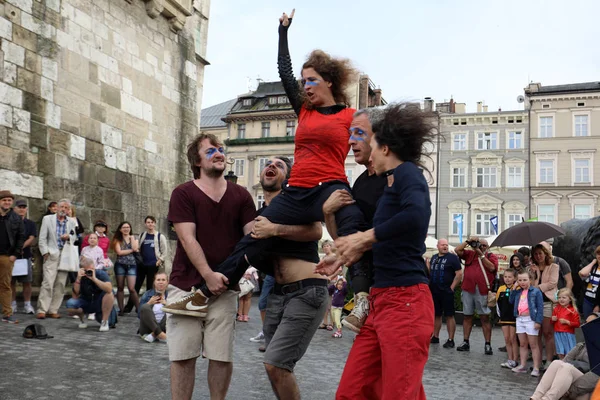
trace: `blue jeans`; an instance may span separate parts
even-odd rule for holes
[[[593,313],[594,305],[594,304],[589,298],[584,296],[582,311],[584,320],[588,318],[587,317]]]
[[[137,278],[137,266],[135,265],[128,265],[117,263],[116,263],[114,269],[116,277],[117,276],[136,276]]]
[[[268,297],[271,293],[273,289],[275,282],[274,277],[270,275],[266,275],[264,280],[259,299],[258,307],[259,311],[266,311],[267,307],[267,303]]]
[[[105,293],[103,293],[91,300],[80,298],[72,298],[66,301],[66,308],[71,309],[77,309],[81,308],[85,314],[95,314],[95,320],[100,324],[102,320],[102,301]],[[109,316],[108,321],[110,326],[114,326],[117,321],[117,313],[113,306]]]

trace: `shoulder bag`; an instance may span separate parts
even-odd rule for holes
[[[488,290],[487,297],[487,306],[492,308],[496,306],[497,302],[496,295],[496,293],[492,291],[487,274],[481,260],[482,259],[478,257],[478,261],[482,271],[486,284]]]

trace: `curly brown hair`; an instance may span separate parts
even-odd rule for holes
[[[313,68],[318,74],[322,76],[324,80],[331,83],[331,90],[335,101],[339,104],[350,105],[348,97],[345,91],[351,82],[356,79],[357,71],[352,65],[351,60],[344,58],[335,58],[323,51],[318,49],[312,51],[309,55],[307,61],[303,64],[302,69]],[[308,109],[314,108],[306,96],[304,90],[302,90],[304,106]]]
[[[211,144],[216,147],[224,146],[219,140],[218,137],[213,134],[202,133],[197,136],[194,139],[189,145],[187,149],[187,156],[190,167],[193,173],[194,179],[200,179],[200,168],[198,165],[201,159],[199,151],[200,149],[200,145],[203,140],[208,139]]]

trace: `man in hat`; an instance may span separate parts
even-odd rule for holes
[[[10,191],[2,190],[0,193],[0,303],[3,315],[2,321],[9,323],[19,323],[12,314],[11,301],[12,294],[11,289],[11,282],[13,266],[16,259],[22,256],[22,251],[25,238],[25,230],[23,220],[12,209],[14,196]]]
[[[15,201],[15,206],[13,210],[16,214],[20,216],[23,221],[25,228],[25,240],[23,247],[22,255],[17,258],[27,260],[28,267],[28,271],[26,275],[13,277],[11,283],[12,299],[11,306],[13,314],[17,312],[16,291],[16,286],[17,282],[22,283],[23,287],[24,307],[24,312],[27,314],[34,314],[35,312],[31,304],[31,299],[33,275],[32,254],[31,247],[34,243],[37,233],[36,223],[26,218],[28,208],[26,200],[20,199]]]

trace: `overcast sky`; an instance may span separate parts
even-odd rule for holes
[[[309,51],[319,48],[336,55],[350,58],[359,70],[368,74],[372,81],[383,90],[383,96],[387,101],[418,100],[430,95],[436,102],[448,100],[452,95],[455,101],[467,103],[467,112],[474,112],[478,101],[483,100],[491,111],[500,107],[504,110],[523,108],[516,100],[530,80],[544,85],[600,81],[600,1],[592,0],[505,0],[490,2],[459,0],[452,1],[430,0],[426,1],[374,0],[367,1],[343,0],[212,0],[209,23],[207,58],[211,65],[205,68],[203,108],[234,98],[248,91],[247,79],[279,80],[276,65],[278,18],[284,10],[289,13],[295,6],[296,14],[289,33],[291,54],[296,76]]]

